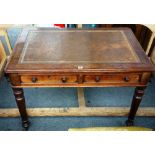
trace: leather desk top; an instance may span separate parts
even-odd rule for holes
[[[142,48],[139,43],[130,29],[126,28],[97,29],[43,29],[40,28],[28,30],[26,28],[21,34],[15,46],[14,51],[8,64],[6,68],[6,73],[26,73],[33,72],[37,73],[44,72],[88,72],[122,72],[151,71],[154,69]]]

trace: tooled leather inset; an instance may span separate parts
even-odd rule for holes
[[[122,30],[53,30],[39,31],[30,31],[27,37],[27,39],[20,58],[19,63],[112,63],[136,63],[140,61],[136,54],[134,50],[130,44],[126,36]]]

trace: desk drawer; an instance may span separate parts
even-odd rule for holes
[[[31,83],[33,84],[42,83],[46,84],[44,83],[59,83],[57,84],[66,83],[76,83],[77,81],[77,76],[75,75],[65,75],[67,76],[63,75],[22,75],[21,78],[21,82],[24,83]]]
[[[140,76],[141,75],[135,74],[116,74],[112,75],[113,74],[109,75],[85,75],[84,78],[84,82],[87,83],[135,83],[139,82]]]

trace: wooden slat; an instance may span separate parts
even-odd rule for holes
[[[155,37],[154,37],[152,42],[151,45],[148,55],[149,57],[151,57],[149,56],[154,57],[155,53]]]
[[[79,128],[69,128],[68,132],[69,131],[154,131],[152,129],[148,128],[140,127],[133,126],[129,127],[93,127]]]
[[[15,25],[11,24],[0,24],[0,29],[5,30],[8,28],[12,27],[13,26]]]
[[[129,108],[127,107],[96,107],[90,108],[91,107],[87,108],[28,108],[27,111],[29,116],[127,116],[129,112]],[[10,109],[0,109],[0,117],[18,117],[19,115],[18,109],[16,108],[12,108]],[[139,108],[138,113],[137,111],[137,116],[155,116],[155,107],[150,107],[148,108]]]
[[[148,27],[152,32],[152,35],[148,45],[147,52],[148,56],[150,57],[152,54],[153,53],[153,49],[154,43],[153,44],[154,40],[153,40],[155,37],[155,24],[149,24],[144,26]],[[151,48],[151,46],[152,46],[152,47]]]
[[[32,27],[32,24],[0,24],[0,30],[6,30],[10,28],[19,28]]]
[[[153,42],[154,36],[154,35],[153,33],[148,44],[147,51],[146,49],[146,53],[150,58],[150,49]]]
[[[145,26],[146,26],[153,32],[155,32],[155,24],[145,24]]]
[[[77,89],[78,99],[79,107],[85,107],[86,106],[85,102],[84,91],[82,87],[78,87]]]
[[[6,59],[5,59],[1,62],[0,67],[0,81],[3,76],[4,74],[4,68],[6,64]]]
[[[5,52],[2,44],[0,40],[0,78],[1,78],[3,73],[4,67],[6,63],[6,53]]]
[[[82,28],[82,24],[78,24],[77,26],[78,28]]]
[[[12,50],[9,38],[8,39],[8,35],[6,31],[4,31],[4,36],[9,50],[10,54],[12,53]]]
[[[10,54],[12,53],[12,49],[10,43],[6,30],[0,30],[0,35],[3,36],[4,36],[8,49]]]

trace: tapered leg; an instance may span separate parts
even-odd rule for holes
[[[14,95],[16,100],[17,105],[21,116],[22,122],[22,126],[24,130],[28,130],[29,126],[28,116],[27,115],[25,102],[24,93],[22,88],[13,88]]]
[[[141,101],[144,94],[144,91],[146,87],[136,87],[132,102],[129,114],[128,119],[126,122],[126,125],[129,126],[133,126],[134,124],[134,119],[139,106]]]

